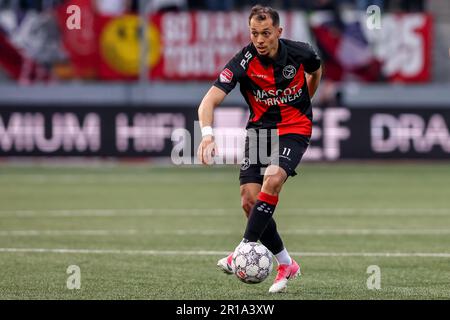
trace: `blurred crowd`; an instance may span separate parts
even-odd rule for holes
[[[106,14],[120,15],[129,12],[137,12],[140,5],[146,5],[149,10],[156,11],[208,10],[215,11],[243,10],[256,4],[268,5],[278,9],[285,10],[296,9],[308,11],[325,10],[335,10],[344,7],[351,9],[366,10],[369,5],[377,5],[384,11],[420,12],[425,10],[424,0],[276,0],[274,1],[264,0],[164,0],[92,0],[93,6],[97,11]],[[7,8],[20,12],[31,10],[42,11],[67,1],[63,0],[0,0],[0,10]]]

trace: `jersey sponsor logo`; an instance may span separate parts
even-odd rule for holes
[[[267,106],[277,105],[282,104],[290,103],[294,102],[301,97],[302,89],[298,89],[298,84],[293,86],[285,89],[269,90],[253,90],[253,94],[257,102],[263,102]]]
[[[284,67],[283,72],[283,76],[287,79],[291,79],[295,76],[297,71],[295,67],[291,65],[288,65]]]
[[[231,83],[231,82],[233,78],[233,72],[227,68],[223,70],[220,75],[220,82],[225,83]]]

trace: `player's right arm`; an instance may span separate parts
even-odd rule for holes
[[[245,59],[250,59],[249,53],[247,53],[247,49],[245,47],[241,52],[237,53],[227,64],[218,77],[213,85],[204,97],[199,107],[198,112],[199,120],[202,131],[202,140],[198,149],[197,155],[202,164],[212,164],[212,159],[215,155],[217,150],[212,131],[213,118],[214,108],[221,104],[228,93],[232,91],[243,76],[245,72]]]
[[[215,86],[212,86],[204,97],[199,107],[198,112],[199,120],[202,131],[202,140],[199,146],[197,154],[199,160],[203,164],[212,164],[212,159],[217,152],[217,148],[212,133],[213,115],[215,107],[221,104],[225,97],[226,97],[226,93],[222,90]],[[207,134],[209,130],[211,130],[211,134]]]

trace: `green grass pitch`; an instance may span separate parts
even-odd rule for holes
[[[303,163],[298,176],[287,181],[281,194],[275,217],[286,247],[302,265],[303,277],[289,282],[287,294],[269,295],[268,290],[275,274],[261,284],[247,285],[217,270],[216,261],[236,246],[242,237],[246,222],[239,203],[238,167],[200,167],[182,168],[122,165],[76,166],[0,165],[0,299],[242,299],[450,299],[450,166],[446,164],[423,163],[371,164],[321,164]],[[81,289],[70,290],[65,286],[69,276],[66,272],[69,265],[78,265],[81,271]],[[367,267],[378,265],[381,271],[381,290],[368,290],[366,283],[368,278]]]

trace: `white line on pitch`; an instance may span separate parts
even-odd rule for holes
[[[0,230],[0,236],[68,236],[72,235],[79,236],[100,236],[123,235],[135,235],[138,231],[131,229],[129,230]]]
[[[160,230],[143,230],[139,231],[134,229],[126,230],[0,230],[0,237],[3,236],[110,236],[121,235],[125,236],[132,235],[161,235],[184,236],[218,236],[240,234],[239,230],[234,231],[230,230],[196,229],[182,229]],[[286,235],[316,235],[320,236],[335,235],[437,235],[450,235],[450,229],[354,229],[313,228],[309,229],[296,229],[280,230],[280,233]]]
[[[450,235],[450,229],[388,229],[335,229],[331,228],[321,229],[311,228],[313,229],[297,229],[281,231],[279,232],[283,234],[298,235]]]
[[[137,174],[122,174],[118,175],[114,174],[110,175],[108,174],[94,175],[81,173],[77,175],[60,174],[56,175],[26,174],[22,175],[12,174],[6,174],[0,175],[0,181],[13,181],[16,183],[22,181],[33,184],[46,184],[50,182],[64,184],[75,184],[79,183],[88,184],[99,184],[120,182],[121,183],[128,182],[146,184],[150,183],[148,177]],[[219,183],[230,182],[234,181],[229,177],[217,176],[215,177],[210,175],[206,176],[197,176],[195,178],[196,182]],[[165,174],[160,176],[153,176],[150,181],[165,184],[175,183],[179,182],[179,177],[175,176],[169,177]]]
[[[39,210],[28,209],[18,210],[10,210],[6,209],[0,210],[0,216],[5,217],[11,216],[16,217],[79,217],[108,217],[155,216],[167,215],[176,216],[227,216],[234,213],[240,213],[241,209],[237,208],[191,208],[187,209],[181,208],[158,208],[136,209],[61,209]],[[291,215],[319,215],[354,216],[362,215],[375,216],[419,216],[423,215],[432,216],[450,216],[450,208],[280,208],[280,214]]]
[[[214,216],[223,215],[229,215],[229,212],[235,211],[232,209],[164,209],[150,208],[148,209],[69,209],[47,210],[0,210],[0,216],[31,217],[115,217],[113,216],[121,217],[144,216],[157,216],[164,215],[183,216],[210,215]]]
[[[191,255],[203,256],[214,255],[223,256],[230,253],[226,251],[211,251],[203,250],[195,251],[189,250],[185,251],[179,250],[131,250],[109,249],[81,249],[39,248],[0,248],[0,253],[51,253],[74,254],[115,254],[138,255],[153,255],[157,256],[162,255]],[[440,258],[450,258],[450,253],[422,253],[382,252],[301,252],[290,252],[290,254],[295,256],[312,257],[417,257]]]

